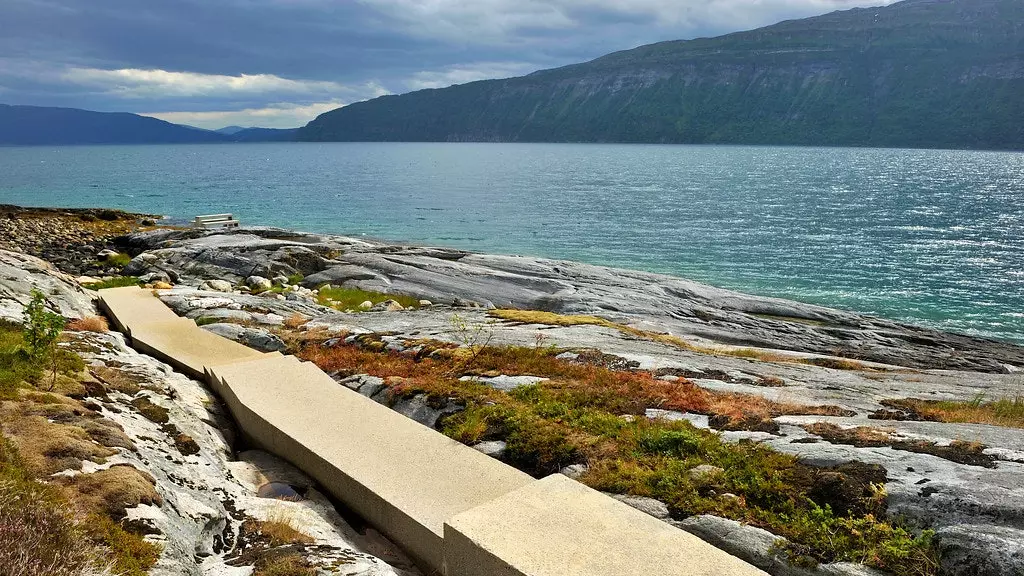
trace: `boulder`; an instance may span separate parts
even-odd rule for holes
[[[254,275],[246,278],[245,282],[251,289],[258,290],[269,290],[274,286],[270,279],[260,276]]]
[[[369,311],[382,312],[390,312],[401,311],[405,309],[401,304],[394,300],[385,300],[385,301],[371,307]]]
[[[491,457],[500,459],[504,455],[507,445],[504,441],[494,440],[496,441],[487,441],[478,443],[472,446],[472,448]]]
[[[214,279],[214,280],[206,280],[200,288],[218,292],[232,292],[233,287],[231,283],[224,280]]]
[[[201,327],[206,330],[263,352],[278,352],[286,350],[286,346],[280,338],[265,330],[241,326],[236,324],[220,323],[213,323]]]
[[[302,286],[313,288],[326,284],[339,285],[349,281],[372,280],[380,278],[380,276],[372,270],[360,266],[350,265],[338,265],[305,277],[301,282]]]
[[[607,494],[611,497],[653,517],[664,520],[670,518],[670,513],[667,505],[659,500],[652,498],[639,496],[616,494]]]

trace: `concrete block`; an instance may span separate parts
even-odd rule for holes
[[[130,335],[132,328],[149,323],[175,320],[179,317],[160,300],[152,295],[152,291],[134,287],[102,289],[98,292],[100,306],[111,319],[118,330]]]
[[[135,325],[130,331],[133,346],[140,350],[167,362],[183,372],[195,378],[202,378],[207,368],[221,364],[261,358],[265,354],[201,329],[192,320],[176,317],[172,320]]]
[[[767,576],[764,572],[691,535],[564,476],[553,475],[454,517],[445,524],[445,576],[650,576]]]
[[[534,482],[530,476],[433,431],[335,382],[316,366],[287,357],[272,357],[211,367],[209,371],[224,400],[247,437],[262,448],[286,460],[316,479],[324,488],[432,569],[442,569],[444,524],[447,519]]]

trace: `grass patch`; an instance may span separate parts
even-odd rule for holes
[[[317,301],[322,305],[341,310],[359,310],[359,305],[368,300],[373,306],[389,300],[394,300],[406,308],[418,308],[419,300],[410,296],[395,294],[388,294],[347,287],[320,288],[317,298]]]
[[[770,362],[782,362],[807,364],[842,370],[871,370],[866,365],[845,359],[821,358],[804,358],[750,348],[735,349],[722,347],[713,347],[696,345],[674,335],[643,330],[594,316],[582,315],[564,315],[550,312],[509,309],[496,309],[487,313],[492,317],[511,322],[560,326],[593,325],[615,329],[630,336],[663,343],[693,352],[718,356],[735,357]]]
[[[266,520],[247,519],[243,525],[242,529],[251,532],[257,532],[268,539],[270,546],[283,546],[293,544],[312,544],[314,539],[298,530],[294,518],[284,509],[273,512]]]
[[[137,277],[131,276],[118,276],[110,279],[94,283],[88,283],[81,285],[86,289],[99,291],[103,289],[133,286],[141,286],[142,282]]]
[[[964,401],[940,401],[913,399],[883,400],[882,404],[899,412],[890,415],[889,419],[900,419],[923,420],[951,423],[968,423],[987,424],[1007,427],[1024,428],[1024,396],[986,400],[984,395],[979,395],[970,400]],[[886,419],[885,414],[881,418]]]
[[[269,555],[259,560],[255,565],[255,571],[252,576],[315,576],[318,572],[316,567],[311,564],[304,558],[297,554],[284,554],[280,555]]]
[[[130,255],[122,253],[106,256],[102,262],[105,264],[122,268],[128,265],[132,259]]]
[[[80,576],[91,573],[100,574],[105,566],[111,565],[114,573],[124,576],[143,576],[158,560],[160,547],[146,541],[139,535],[127,531],[108,517],[94,514],[79,522],[70,511],[72,507],[61,490],[54,486],[38,481],[10,442],[0,436],[0,574],[12,576]]]
[[[381,351],[366,339],[360,346],[325,347],[311,340],[299,349],[299,357],[316,362],[322,369],[405,379],[390,389],[396,397],[424,393],[433,398],[454,400],[467,408],[441,422],[443,433],[466,444],[499,439],[508,443],[503,459],[534,476],[544,476],[570,464],[587,463],[588,471],[579,479],[595,489],[657,498],[667,504],[676,519],[707,512],[762,527],[791,540],[791,558],[808,562],[856,561],[900,574],[932,575],[937,571],[930,532],[916,533],[885,519],[884,470],[872,469],[870,474],[841,468],[817,469],[801,464],[797,459],[751,442],[726,444],[714,432],[696,429],[688,423],[643,418],[648,407],[714,415],[743,427],[749,419],[759,423],[781,414],[834,413],[838,408],[791,405],[757,397],[704,390],[685,379],[667,383],[644,371],[618,371],[595,365],[568,362],[554,358],[557,352],[543,347],[481,347],[452,349],[444,346],[425,346],[419,358]],[[458,378],[463,374],[527,374],[546,377],[551,380],[505,392]],[[690,474],[690,470],[705,463],[722,469],[719,475]]]

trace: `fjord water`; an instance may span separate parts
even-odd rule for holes
[[[484,252],[536,255],[672,274],[728,288],[860,311],[966,333],[1024,342],[1024,153],[926,150],[628,145],[333,143],[329,144],[286,144],[0,148],[0,203],[44,206],[111,207],[161,214],[183,220],[202,213],[233,212],[246,223],[459,247]]]

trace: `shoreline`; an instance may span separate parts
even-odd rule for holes
[[[35,226],[44,248],[24,251],[50,260],[73,275],[142,276],[162,266],[122,262],[123,269],[82,265],[104,250],[127,250],[129,257],[157,247],[176,247],[166,265],[177,267],[198,253],[206,252],[181,270],[183,283],[188,283],[190,266],[200,273],[191,283],[215,276],[241,281],[250,275],[244,268],[276,268],[312,279],[303,284],[311,288],[315,282],[351,285],[361,289],[400,293],[437,302],[468,300],[493,308],[532,309],[571,314],[594,314],[622,323],[718,346],[758,348],[824,355],[916,368],[943,368],[1009,372],[1024,370],[1024,346],[1019,342],[962,334],[832,307],[720,288],[672,275],[540,257],[494,254],[374,238],[312,233],[275,227],[251,226],[228,232],[162,226],[154,215],[102,209],[29,208],[0,205],[0,225],[26,221],[17,219],[18,214],[57,222],[51,243]],[[305,262],[277,261],[271,251],[289,247],[304,250]],[[226,255],[244,258],[252,254],[246,264],[219,265],[215,260]],[[336,260],[328,257],[331,251],[350,252]],[[95,218],[97,213],[107,213],[108,221]],[[207,237],[221,238],[209,247]],[[215,261],[207,268],[201,258]]]
[[[918,550],[943,555],[943,574],[965,576],[960,567],[1006,565],[1015,551],[985,538],[1024,543],[1019,528],[1002,521],[1024,515],[1018,473],[1024,463],[1024,434],[1020,418],[997,420],[992,415],[936,416],[927,411],[949,404],[973,409],[972,399],[987,398],[983,411],[1020,393],[1024,373],[1006,373],[1024,365],[1024,348],[943,334],[837,310],[727,291],[673,277],[564,261],[483,254],[268,228],[229,230],[151,229],[110,240],[126,262],[115,271],[131,284],[150,286],[181,321],[263,352],[282,351],[317,365],[338,384],[538,478],[559,471],[781,576],[794,573],[775,548],[760,549],[748,538],[815,543],[814,537],[778,520],[743,479],[742,465],[722,455],[745,451],[784,459],[765,469],[772,474],[797,474],[777,488],[803,502],[856,507],[875,501],[868,484],[885,486],[886,521],[913,536]],[[697,436],[716,447],[705,459],[669,451],[652,461],[630,438],[652,430]],[[718,468],[725,484],[695,495],[678,489],[693,481],[686,469],[702,462]],[[615,467],[624,458],[667,480],[650,486]],[[852,491],[840,494],[799,483],[818,476]],[[827,546],[813,549],[823,563],[854,558]],[[27,293],[26,282],[9,286],[0,278],[0,292]],[[599,419],[572,417],[550,402],[569,406]],[[678,459],[682,468],[662,468],[663,458]],[[126,214],[122,223],[140,228],[142,222]],[[2,251],[17,277],[17,259]],[[89,291],[75,290],[87,308]]]

